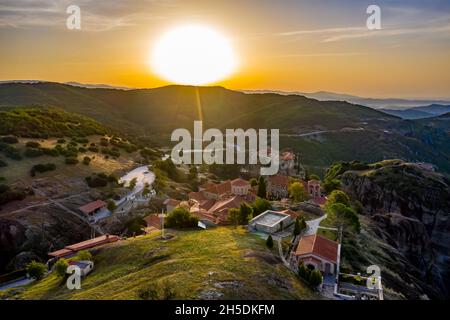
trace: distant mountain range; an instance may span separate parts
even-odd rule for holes
[[[450,127],[449,118],[434,118],[415,120],[407,120],[367,107],[342,101],[320,101],[296,94],[292,95],[272,93],[248,94],[219,87],[168,86],[151,89],[141,89],[119,90],[111,88],[91,88],[50,82],[24,83],[0,83],[0,109],[8,110],[14,107],[31,106],[43,107],[52,106],[90,117],[103,124],[128,134],[149,138],[164,146],[171,145],[170,134],[175,128],[185,128],[192,130],[194,120],[203,119],[204,128],[218,128],[222,130],[230,128],[280,129],[281,136],[280,143],[282,148],[289,147],[299,153],[302,163],[311,170],[320,173],[333,162],[357,160],[372,162],[392,158],[398,158],[410,161],[431,162],[443,171],[450,172],[450,140],[448,134]]]
[[[350,103],[362,105],[377,109],[405,109],[415,107],[425,106],[433,104],[437,104],[450,105],[450,100],[438,100],[416,99],[381,98],[368,98],[345,94],[321,91],[309,93],[294,91],[296,92],[290,92],[267,90],[244,90],[245,93],[274,93],[282,95],[301,95],[310,98],[316,99],[320,101],[345,101]]]
[[[450,105],[430,104],[432,105],[416,107],[407,109],[400,110],[390,109],[379,109],[382,111],[392,115],[398,116],[404,119],[414,119],[429,118],[439,116],[450,112]]]

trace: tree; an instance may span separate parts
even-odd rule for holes
[[[360,225],[359,218],[357,214],[354,209],[341,203],[335,203],[330,205],[327,205],[326,209],[327,215],[327,220],[334,222],[334,224],[342,224],[346,226],[354,229],[358,234],[360,231]]]
[[[91,158],[87,156],[86,155],[83,159],[83,164],[85,165],[89,165],[91,161]]]
[[[109,200],[107,204],[107,209],[110,211],[114,211],[117,207],[114,201],[113,200]]]
[[[137,182],[137,178],[136,177],[132,179],[129,183],[127,188],[130,190],[133,190],[136,186]]]
[[[258,185],[257,196],[261,198],[266,199],[267,197],[266,183],[263,177],[261,176],[260,175]]]
[[[253,217],[254,217],[262,213],[271,208],[271,205],[269,201],[265,199],[259,197],[258,196],[252,204],[253,212]]]
[[[196,166],[194,165],[192,165],[189,170],[188,178],[190,181],[195,180],[197,180],[198,176],[198,171]]]
[[[258,180],[254,178],[251,178],[249,182],[252,187],[257,186],[258,184]]]
[[[325,179],[323,185],[323,187],[326,193],[330,194],[333,190],[337,190],[340,186],[340,182],[341,183],[339,179]]]
[[[269,235],[266,241],[266,246],[270,249],[272,249],[274,245],[273,239],[271,235]]]
[[[340,203],[346,206],[350,206],[350,199],[346,193],[340,190],[336,190],[332,191],[328,198],[327,202],[327,206],[337,203]]]
[[[167,227],[172,227],[185,228],[196,227],[198,223],[198,218],[195,217],[191,215],[189,211],[185,208],[181,207],[177,207],[171,212],[167,215],[166,219],[166,223]]]
[[[231,208],[230,210],[229,208],[229,213],[228,217],[230,221],[231,222],[237,227],[239,223],[240,219],[240,210],[236,208]]]
[[[307,269],[303,262],[302,261],[299,265],[298,269],[298,273],[301,278],[307,281],[309,281],[309,276],[310,272],[308,268]]]
[[[312,287],[316,287],[320,285],[322,282],[322,275],[320,271],[316,269],[314,269],[311,273],[309,277],[309,282]]]
[[[82,250],[77,253],[76,258],[78,260],[83,260],[92,261],[93,259],[92,255],[89,251],[85,250]]]
[[[291,184],[289,190],[290,195],[294,200],[296,202],[302,202],[307,200],[308,196],[306,191],[302,183],[298,182],[295,182]]]
[[[248,203],[242,202],[244,203],[241,203],[239,211],[240,211],[240,224],[247,224],[248,222],[252,217],[253,210],[252,207],[247,204]]]
[[[26,268],[27,272],[30,276],[31,277],[37,279],[35,280],[39,280],[43,278],[46,272],[46,265],[42,263],[35,261],[33,261],[29,263]]]
[[[66,275],[67,269],[69,265],[67,261],[63,258],[61,258],[55,263],[54,267],[54,271],[58,276],[63,277]]]

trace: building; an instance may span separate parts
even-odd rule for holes
[[[309,180],[307,183],[307,191],[310,198],[320,198],[321,196],[321,192],[320,181],[316,180],[312,179],[314,180]]]
[[[243,196],[247,195],[250,191],[251,190],[251,186],[249,182],[243,179],[239,178],[231,181],[231,193],[234,195],[239,195]]]
[[[340,244],[321,236],[315,234],[301,237],[296,250],[291,253],[291,262],[297,265],[302,263],[307,267],[311,269],[317,269],[327,275],[336,273],[338,269],[339,258],[340,254]]]
[[[255,217],[249,221],[248,226],[248,231],[258,231],[270,234],[272,234],[282,230],[291,225],[294,221],[293,217],[289,213],[285,213],[281,211],[266,210],[266,211]]]
[[[121,238],[115,235],[110,235],[106,234],[108,235],[103,235],[95,238],[84,241],[70,245],[69,245],[62,249],[52,252],[48,253],[49,256],[53,258],[59,258],[71,256],[75,255],[78,251],[90,249],[101,245],[118,241]]]
[[[280,198],[285,198],[289,196],[289,190],[288,192],[289,184],[289,179],[287,176],[279,175],[275,175],[271,176],[267,176],[267,192],[271,197]]]
[[[102,210],[106,208],[107,204],[107,203],[101,200],[98,200],[91,202],[80,207],[77,209],[79,210],[85,215],[89,218],[91,218],[97,213]]]
[[[146,221],[146,225],[145,232],[148,233],[149,233],[153,231],[160,230],[162,229],[163,217],[164,217],[163,214],[151,214],[144,218],[145,223]]]
[[[86,260],[83,260],[79,261],[71,261],[70,260],[69,265],[74,265],[79,267],[80,269],[81,277],[85,277],[86,276],[93,270],[94,266],[94,262]]]
[[[166,199],[163,203],[166,207],[166,212],[168,213],[174,210],[180,203],[180,201],[174,199],[168,198],[170,199]]]
[[[296,175],[295,162],[296,158],[294,153],[290,151],[285,151],[280,154],[280,159],[279,174],[289,176],[294,176]]]

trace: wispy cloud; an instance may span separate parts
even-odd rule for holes
[[[100,0],[79,0],[75,2],[81,9],[82,25],[82,29],[86,31],[105,31],[123,27],[131,26],[147,22],[152,20],[165,18],[158,9],[176,5],[176,0],[147,0],[143,1],[135,0],[114,1]],[[47,27],[64,28],[67,17],[66,8],[74,2],[70,0],[45,0],[41,1],[23,0],[15,0],[4,3],[0,3],[0,28],[18,28]]]

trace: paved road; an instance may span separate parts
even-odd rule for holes
[[[0,285],[0,290],[4,290],[12,288],[26,285],[36,280],[33,280],[35,279],[23,277],[12,282],[10,282],[4,285]]]
[[[119,179],[119,183],[124,183],[124,186],[126,186],[136,177],[136,187],[132,190],[125,196],[119,200],[115,201],[117,205],[122,205],[124,201],[128,201],[131,197],[132,198],[143,190],[146,184],[152,185],[155,180],[155,176],[153,172],[149,171],[148,166],[141,166],[129,172],[125,175]]]
[[[306,232],[305,230],[304,235],[311,235],[316,233],[321,221],[325,219],[327,216],[325,213],[324,215],[316,219],[306,221],[307,227]]]

